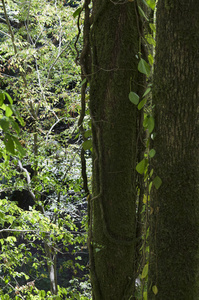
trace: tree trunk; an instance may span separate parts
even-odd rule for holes
[[[163,300],[194,300],[199,299],[199,174],[199,66],[199,1],[188,0],[180,1],[159,1],[157,9],[157,40],[154,76],[153,103],[155,107],[156,135],[153,146],[157,153],[152,162],[156,173],[162,180],[162,186],[157,190],[153,189],[151,207],[150,261],[149,272],[149,286],[148,299]],[[159,289],[156,297],[152,290],[156,291],[154,285]]]
[[[92,59],[92,76],[90,86],[90,108],[92,121],[93,141],[93,191],[90,207],[90,231],[89,238],[91,277],[93,288],[93,300],[112,300],[133,299],[134,282],[135,228],[136,212],[135,208],[136,200],[135,167],[136,163],[137,119],[137,107],[128,100],[129,91],[138,92],[138,61],[136,57],[138,53],[139,38],[137,25],[138,23],[135,4],[128,2],[119,3],[107,0],[93,0],[93,23],[91,31]]]

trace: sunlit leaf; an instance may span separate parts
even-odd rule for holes
[[[158,289],[156,285],[155,284],[152,288],[153,293],[156,295],[157,295],[158,291]]]
[[[136,171],[141,174],[143,174],[147,165],[148,161],[147,159],[144,159],[138,163],[136,167]]]
[[[138,110],[141,110],[143,108],[147,101],[147,98],[144,98],[138,105]]]
[[[155,9],[156,1],[157,0],[146,0],[147,5],[153,10]]]
[[[12,109],[10,108],[12,107],[6,106],[5,115],[8,117],[10,117],[13,113]]]
[[[143,269],[141,277],[143,280],[148,274],[148,264],[146,264]]]

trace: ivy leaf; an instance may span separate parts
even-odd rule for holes
[[[148,87],[143,95],[144,98],[151,90],[150,86],[149,89]]]
[[[153,293],[156,295],[157,295],[158,291],[158,289],[156,285],[155,284],[152,288]]]
[[[144,106],[146,104],[147,100],[145,97],[138,105],[138,110],[141,110]]]
[[[156,32],[156,28],[155,24],[151,23],[149,23],[149,25],[151,29],[154,33]]]
[[[84,150],[88,150],[92,148],[92,140],[88,140],[84,142],[83,142],[82,146]]]
[[[152,133],[153,129],[154,129],[155,123],[154,119],[151,115],[148,119],[148,122],[147,127],[149,131],[149,133]]]
[[[149,152],[149,156],[152,158],[155,156],[156,152],[154,149],[151,149]]]
[[[136,167],[136,171],[141,174],[143,174],[147,165],[148,161],[147,159],[144,159],[138,163]]]
[[[148,264],[146,264],[143,269],[141,277],[143,280],[148,274]]]
[[[151,69],[149,64],[143,59],[141,59],[138,65],[138,69],[139,71],[147,76],[151,75],[150,74],[150,69]]]
[[[148,6],[153,10],[155,9],[155,7],[156,1],[154,0],[146,0]]]
[[[139,97],[136,93],[132,92],[130,92],[129,95],[129,99],[133,104],[137,105],[139,102]]]
[[[80,13],[82,9],[82,7],[80,7],[73,13],[73,17],[76,18]]]
[[[160,177],[158,176],[156,176],[153,181],[153,183],[156,189],[159,189],[162,184],[162,181]]]

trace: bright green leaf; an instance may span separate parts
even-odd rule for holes
[[[148,264],[146,264],[143,269],[141,277],[143,280],[148,274]]]
[[[155,284],[152,288],[153,293],[156,295],[157,295],[158,291],[158,289],[156,285]]]
[[[159,189],[162,184],[162,181],[160,177],[158,176],[156,176],[153,181],[153,183],[156,189]]]
[[[147,98],[144,98],[138,105],[138,110],[141,110],[143,108],[147,101]]]
[[[146,0],[148,6],[153,10],[155,9],[156,1],[157,0]]]
[[[150,74],[151,67],[150,66],[144,59],[141,59],[138,65],[138,69],[139,71],[147,76],[151,75]]]
[[[139,102],[139,97],[136,93],[132,92],[130,92],[129,95],[129,99],[133,104],[137,105]]]
[[[151,158],[155,156],[156,152],[154,149],[152,149],[149,151],[149,155]]]
[[[143,174],[147,165],[148,161],[147,159],[144,159],[138,163],[136,167],[136,171],[141,174]]]
[[[12,107],[6,106],[5,116],[6,115],[8,117],[10,117],[13,113],[12,109],[10,108]]]
[[[11,105],[13,104],[13,101],[9,94],[6,92],[4,92],[8,99]]]
[[[149,131],[149,133],[152,133],[153,129],[154,129],[155,123],[154,119],[151,115],[148,119],[148,122],[147,127]]]
[[[147,300],[148,299],[147,296],[147,292],[143,292],[143,300]]]

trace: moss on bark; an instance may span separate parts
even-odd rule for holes
[[[138,92],[138,72],[137,68],[138,62],[136,55],[138,51],[139,40],[134,3],[125,3],[116,6],[113,2],[106,0],[102,1],[94,0],[93,5],[94,20],[91,35],[93,71],[90,87],[90,107],[92,119],[93,139],[93,200],[91,200],[92,214],[92,241],[91,276],[93,287],[93,300],[117,300],[128,299],[133,294],[134,286],[135,227],[135,212],[136,190],[135,184],[136,140],[137,108],[129,101],[128,96],[131,88],[134,92]]]
[[[153,102],[155,106],[156,135],[153,146],[157,152],[153,161],[153,165],[157,175],[161,177],[163,183],[159,190],[154,189],[151,196],[152,202],[150,245],[149,286],[148,299],[173,300],[192,300],[199,299],[199,190],[199,135],[199,72],[199,54],[198,50],[199,40],[199,1],[185,0],[181,1],[173,1],[169,11],[165,8],[164,1],[159,1],[157,11],[157,40],[154,76]],[[154,295],[152,288],[155,284],[158,289],[158,294]]]

